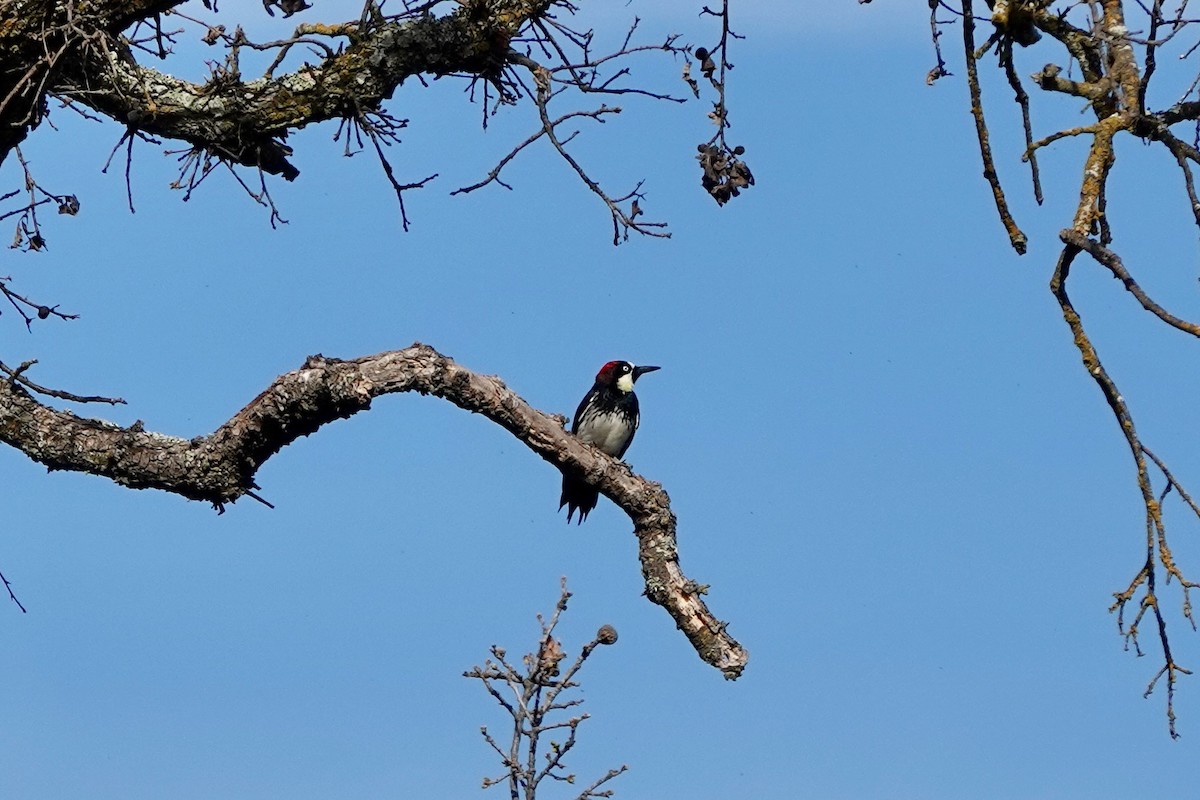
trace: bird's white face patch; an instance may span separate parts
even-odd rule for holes
[[[616,386],[621,392],[628,393],[633,391],[634,387],[634,380],[632,372],[628,372],[621,375],[616,382]]]

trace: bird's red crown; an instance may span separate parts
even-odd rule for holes
[[[610,361],[603,365],[597,374],[596,379],[600,383],[610,384],[615,381],[621,366],[627,363],[622,361]]]

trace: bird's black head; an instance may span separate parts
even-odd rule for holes
[[[626,361],[610,361],[602,367],[596,377],[597,384],[613,387],[625,393],[631,392],[636,381],[641,375],[661,368],[657,366],[636,366]]]

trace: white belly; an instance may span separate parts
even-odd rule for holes
[[[587,418],[581,422],[580,430],[578,435],[580,439],[611,455],[617,455],[626,444],[631,434],[631,429],[627,422],[618,414],[601,412]]]

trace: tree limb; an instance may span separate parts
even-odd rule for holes
[[[94,0],[81,9],[77,3],[60,0],[24,0],[24,2],[0,2],[0,163],[40,122],[45,110],[45,92],[61,66],[72,61],[85,40],[97,37],[114,39],[121,30],[140,20],[148,18],[180,4],[184,0],[132,0],[128,2],[113,0]]]
[[[1026,253],[1028,240],[1013,218],[1010,211],[996,171],[983,109],[975,49],[973,12],[970,0],[963,0],[963,14],[962,25],[965,57],[971,102],[970,107],[974,119],[979,148],[983,163],[983,175],[991,187],[996,208],[1014,249],[1020,256]]]
[[[933,5],[954,12],[961,9],[970,104],[987,179],[1011,242],[1022,253],[1026,243],[1010,217],[993,164],[979,86],[979,58],[994,45],[999,51],[998,67],[1005,74],[1021,106],[1026,148],[1023,159],[1031,161],[1041,148],[1069,137],[1090,136],[1071,226],[1058,234],[1063,245],[1050,286],[1085,368],[1102,393],[1129,446],[1145,511],[1145,556],[1127,587],[1114,593],[1118,627],[1127,647],[1142,655],[1138,626],[1144,621],[1155,623],[1164,662],[1147,687],[1146,695],[1165,677],[1169,733],[1176,737],[1174,695],[1179,677],[1189,673],[1174,657],[1159,590],[1175,579],[1182,589],[1182,616],[1195,628],[1190,590],[1200,585],[1184,577],[1168,541],[1163,502],[1174,490],[1194,514],[1200,510],[1164,461],[1147,449],[1135,427],[1133,413],[1112,375],[1106,369],[1067,291],[1067,279],[1081,252],[1109,271],[1140,304],[1161,322],[1189,335],[1200,337],[1200,324],[1176,316],[1146,292],[1111,246],[1113,239],[1106,199],[1122,133],[1148,144],[1162,143],[1181,172],[1192,218],[1200,225],[1200,205],[1192,169],[1200,160],[1200,147],[1192,130],[1172,132],[1171,125],[1200,120],[1200,102],[1194,98],[1200,86],[1200,73],[1196,73],[1182,96],[1165,110],[1154,111],[1155,97],[1148,97],[1147,88],[1158,67],[1161,47],[1198,22],[1187,15],[1188,0],[1169,5],[1159,0],[1141,0],[1136,4],[1118,0],[986,0],[994,30],[983,47],[975,47],[973,0],[953,4],[943,1]],[[1060,55],[1078,75],[1049,62],[1031,78],[1048,93],[1083,98],[1092,123],[1061,129],[1034,141],[1029,113],[1017,76],[1014,44],[1025,47],[1041,39],[1046,33],[1066,48]],[[1175,55],[1184,62],[1200,48],[1194,40]],[[1160,472],[1166,485],[1157,492],[1152,480],[1152,465]],[[936,52],[938,32],[936,15],[932,32]],[[947,70],[940,62],[931,77]]]
[[[506,429],[544,459],[564,471],[572,471],[595,485],[633,520],[648,599],[666,609],[703,659],[731,678],[740,676],[749,654],[726,631],[726,625],[711,614],[701,596],[707,588],[686,578],[678,562],[675,518],[663,487],[634,474],[627,465],[579,441],[564,429],[564,419],[534,409],[497,378],[476,374],[427,346],[417,343],[407,348],[344,361],[316,355],[308,358],[302,367],[277,378],[264,392],[211,434],[188,440],[145,431],[139,422],[126,428],[100,420],[83,418],[42,405],[18,383],[0,380],[0,439],[53,470],[70,470],[100,475],[130,488],[153,488],[212,503],[218,510],[244,496],[253,496],[255,474],[262,464],[288,444],[328,423],[368,409],[375,396],[413,391],[446,399],[462,409],[483,415]]]
[[[1126,589],[1114,593],[1115,602],[1109,609],[1118,613],[1118,630],[1140,655],[1139,625],[1148,611],[1152,612],[1164,658],[1163,665],[1149,683],[1144,695],[1148,697],[1160,679],[1166,675],[1168,731],[1173,738],[1178,738],[1174,708],[1174,696],[1179,676],[1192,674],[1175,660],[1171,648],[1166,619],[1160,604],[1157,584],[1160,562],[1168,580],[1175,576],[1184,588],[1183,614],[1195,627],[1188,590],[1198,585],[1186,579],[1175,563],[1168,541],[1161,500],[1165,495],[1155,498],[1145,456],[1149,455],[1171,483],[1177,486],[1165,464],[1147,449],[1137,433],[1131,411],[1115,382],[1104,367],[1067,292],[1066,284],[1074,259],[1084,249],[1079,246],[1086,240],[1068,228],[1060,234],[1065,245],[1059,257],[1050,285],[1079,351],[1085,368],[1102,392],[1129,446],[1136,470],[1136,478],[1145,508],[1145,561]],[[1140,589],[1143,593],[1132,622],[1126,625],[1125,611]]]
[[[127,43],[114,36],[88,41],[70,68],[63,66],[48,87],[51,93],[81,104],[150,135],[185,141],[239,164],[257,167],[292,181],[300,172],[287,160],[292,150],[281,142],[290,131],[327,120],[358,117],[379,108],[406,79],[423,73],[438,75],[465,73],[495,79],[507,62],[508,44],[527,21],[547,11],[550,0],[507,0],[503,13],[494,9],[481,15],[481,2],[467,2],[457,11],[444,17],[425,16],[379,23],[359,33],[343,51],[287,74],[243,81],[238,73],[222,72],[201,85],[137,64]]]
[[[622,62],[645,51],[684,55],[673,34],[656,44],[632,44],[636,18],[618,49],[594,54],[592,31],[573,31],[560,18],[578,11],[572,0],[429,0],[386,15],[380,0],[367,0],[358,19],[336,24],[308,23],[298,26],[291,38],[253,43],[239,25],[231,32],[175,9],[183,0],[139,0],[125,4],[107,0],[29,0],[19,3],[0,0],[0,164],[46,116],[50,96],[91,119],[110,118],[125,126],[121,140],[179,141],[180,178],[171,185],[190,194],[216,166],[228,167],[247,194],[271,211],[271,224],[282,220],[263,180],[268,173],[291,181],[300,175],[287,140],[290,133],[316,123],[338,120],[339,128],[370,140],[401,207],[401,223],[407,231],[403,192],[428,183],[399,181],[381,149],[407,121],[394,118],[384,107],[406,80],[455,75],[469,79],[471,101],[481,100],[484,127],[499,107],[532,99],[539,110],[545,136],[588,187],[605,201],[613,217],[615,244],[632,232],[666,238],[665,223],[638,220],[645,197],[638,186],[621,197],[608,193],[564,147],[571,137],[558,138],[557,124],[575,114],[548,114],[547,104],[561,93],[634,95],[682,103],[666,93],[624,84],[632,70]],[[162,20],[168,17],[208,30],[199,40],[223,46],[224,59],[206,62],[210,73],[202,80],[185,79],[140,62],[147,57],[167,61],[180,31],[164,31]],[[754,183],[738,148],[725,148],[720,203]],[[242,53],[277,51],[263,75],[244,77]],[[277,73],[296,46],[303,44],[305,61],[286,73]],[[253,190],[233,168],[257,168],[261,190]],[[40,233],[17,228],[32,250],[45,245]],[[722,123],[719,139],[724,148],[724,102],[715,118]],[[537,93],[527,84],[526,67],[534,72]],[[722,42],[732,36],[725,12]],[[587,114],[599,120],[609,107]],[[546,65],[532,61],[540,51]]]

